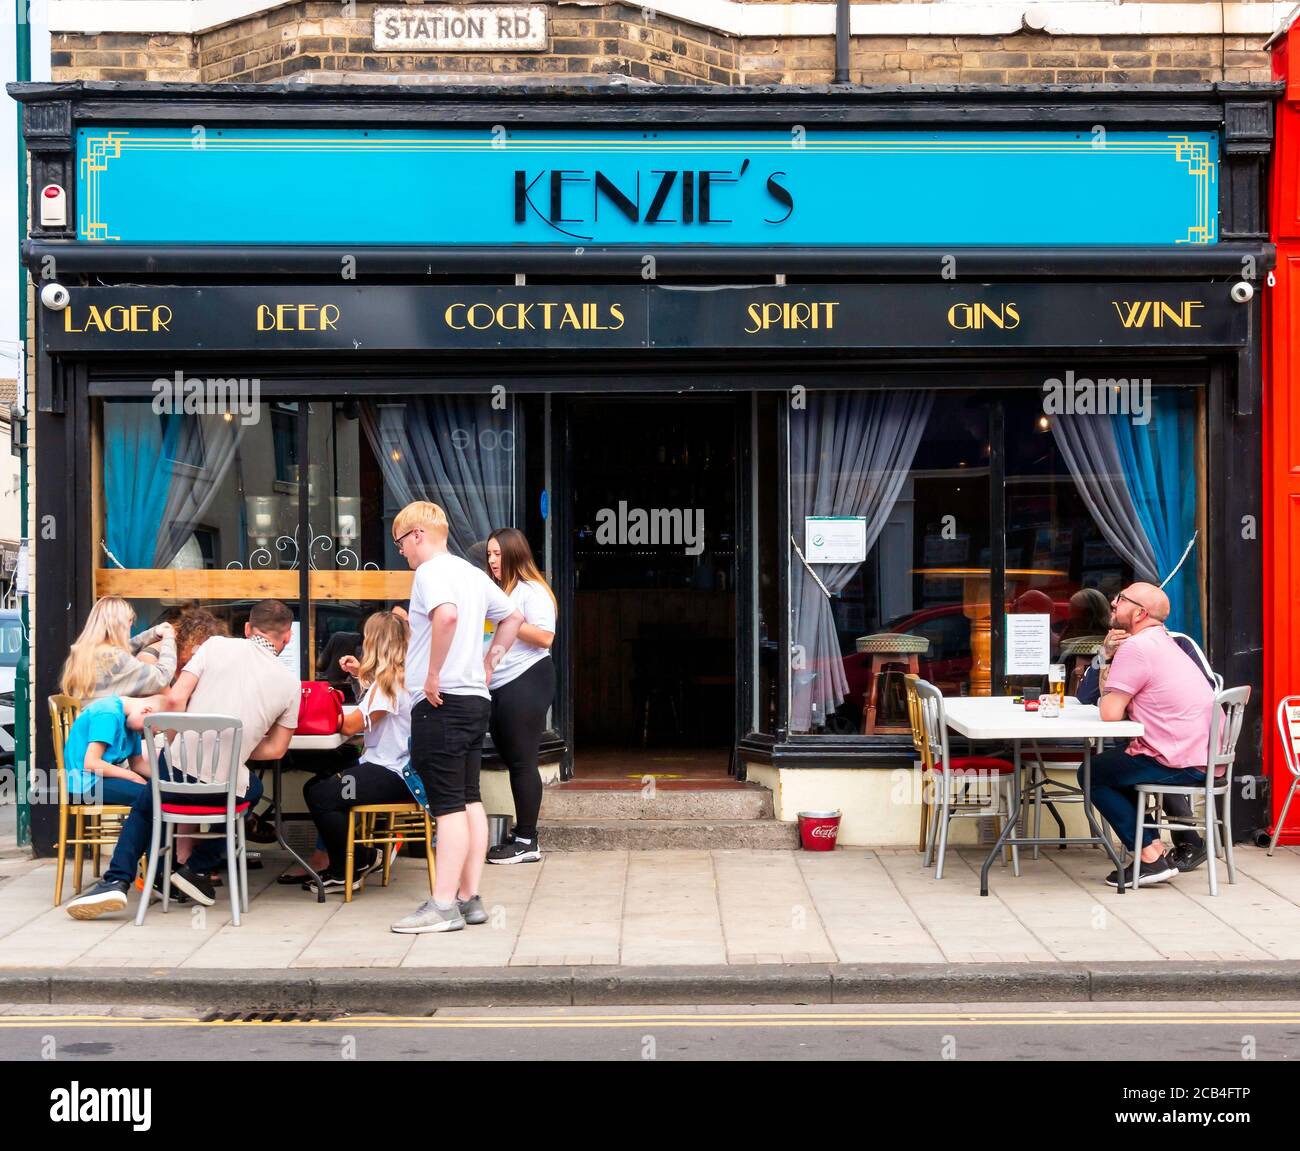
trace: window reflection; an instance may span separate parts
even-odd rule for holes
[[[972,611],[979,616],[978,570],[988,566],[988,402],[970,395],[914,393],[810,393],[807,414],[791,412],[791,530],[801,550],[807,538],[806,515],[863,517],[869,550],[864,561],[839,565],[807,562],[791,547],[792,626],[791,729],[793,733],[873,733],[908,731],[901,675],[914,670],[952,695],[969,689],[972,667]],[[826,623],[809,626],[807,614],[819,611]]]
[[[1047,417],[1040,391],[960,392],[922,393],[809,393],[807,410],[791,412],[791,730],[795,733],[902,733],[908,731],[902,675],[913,670],[949,695],[993,692],[992,636],[995,610],[1049,616],[1052,661],[1064,662],[1074,685],[1099,647],[1108,625],[1110,597],[1136,578],[1162,582],[1203,527],[1204,449],[1198,438],[1199,388],[1157,388],[1145,420],[1107,414]],[[868,550],[865,561],[809,562],[807,516],[859,517],[865,521]],[[991,588],[990,491],[990,414],[995,404],[1002,407],[1005,486],[998,494],[1005,518],[1005,584]],[[1204,578],[1195,544],[1167,588],[1173,606],[1170,628],[1201,636]]]

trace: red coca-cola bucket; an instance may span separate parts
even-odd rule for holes
[[[807,811],[798,813],[798,820],[802,845],[806,851],[832,851],[836,845],[842,812],[837,811]]]

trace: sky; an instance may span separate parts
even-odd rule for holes
[[[0,93],[0,205],[0,234],[5,238],[1,246],[3,271],[0,275],[0,378],[16,378],[16,345],[19,336],[18,309],[20,274],[18,248],[21,238],[18,216],[17,161],[17,104],[5,93]],[[17,74],[15,28],[16,6],[14,0],[0,0],[0,74],[5,84],[15,80]],[[31,0],[32,38],[32,78],[46,81],[49,77],[49,36],[45,26],[46,0]]]

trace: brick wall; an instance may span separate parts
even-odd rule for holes
[[[103,33],[92,35],[74,35],[54,32],[51,39],[51,73],[54,80],[74,79],[193,82],[199,79],[193,38],[181,35],[118,33]]]
[[[1012,35],[985,37],[854,37],[850,56],[851,79],[857,83],[1007,84],[1086,83],[1187,83],[1216,80],[1243,81],[1270,79],[1270,59],[1262,47],[1265,37],[1178,36],[1128,36],[1082,37],[1023,32]],[[829,38],[801,40],[752,40],[744,42],[737,59],[742,83],[825,83],[833,76],[834,41]]]
[[[304,0],[194,36],[111,33],[92,35],[55,34],[52,43],[53,79],[261,82],[283,81],[305,72],[360,78],[439,73],[485,79],[501,75],[584,76],[620,75],[661,84],[825,84],[834,78],[833,37],[764,39],[734,37],[624,5],[580,6],[558,3],[552,9],[550,50],[545,53],[377,53],[371,48],[373,3],[357,3],[355,16],[344,16],[335,0]],[[1171,83],[1268,80],[1270,67],[1262,36],[1061,36],[1024,32],[1012,35],[975,37],[854,37],[851,50],[851,78],[855,83]]]

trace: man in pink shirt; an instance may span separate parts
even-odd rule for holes
[[[1136,720],[1144,725],[1144,736],[1131,740],[1126,748],[1112,748],[1092,758],[1091,800],[1130,850],[1138,850],[1132,840],[1137,819],[1138,783],[1185,785],[1204,784],[1214,691],[1204,675],[1168,634],[1163,623],[1171,610],[1167,596],[1152,584],[1135,583],[1112,600],[1111,629],[1121,629],[1125,635],[1101,670],[1099,711],[1104,721]],[[1167,881],[1178,874],[1156,829],[1144,830],[1138,884],[1145,885]],[[1112,871],[1106,882],[1117,886],[1118,874]]]

